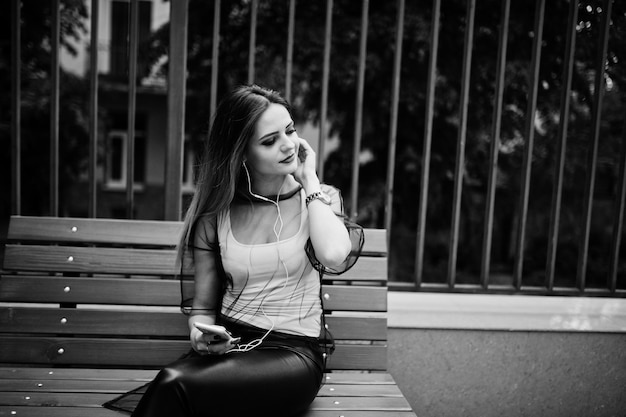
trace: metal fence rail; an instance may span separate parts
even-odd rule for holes
[[[526,117],[523,131],[524,147],[520,178],[517,225],[514,231],[514,249],[511,284],[503,286],[491,283],[494,218],[503,114],[506,104],[504,98],[511,13],[511,0],[501,1],[493,100],[492,122],[488,161],[488,183],[486,191],[479,278],[476,284],[458,283],[457,256],[461,242],[461,213],[465,181],[466,149],[477,1],[467,0],[466,4],[462,65],[458,112],[458,125],[445,282],[427,282],[425,260],[431,173],[431,153],[433,141],[438,70],[445,62],[440,53],[441,0],[431,0],[427,76],[423,116],[424,126],[419,173],[419,188],[415,190],[417,218],[415,246],[414,279],[411,283],[393,284],[398,288],[433,291],[485,292],[625,296],[624,278],[620,278],[620,254],[626,198],[626,131],[621,148],[611,241],[609,274],[605,288],[589,288],[587,281],[590,234],[605,91],[605,72],[614,0],[603,0],[598,8],[600,19],[591,121],[592,134],[589,140],[587,170],[584,188],[584,205],[578,244],[579,252],[575,284],[565,289],[555,284],[555,271],[564,185],[564,167],[567,162],[568,130],[577,37],[580,4],[578,0],[570,0],[563,60],[562,86],[549,226],[544,285],[532,286],[525,285],[524,261],[535,139],[535,114],[538,108],[543,36],[546,19],[546,0],[536,0],[528,76]],[[168,83],[167,147],[164,188],[164,211],[166,220],[177,220],[180,214],[185,112],[185,94],[189,0],[170,1],[170,43]],[[399,107],[401,99],[402,80],[404,25],[408,15],[405,0],[397,0],[393,71],[389,84],[390,108],[384,218],[384,228],[393,229],[394,183],[402,180],[396,178]],[[21,57],[21,0],[12,0],[12,117],[11,121],[12,185],[11,192],[12,212],[19,215],[22,210],[22,155],[20,97]],[[359,212],[360,156],[362,149],[367,63],[370,1],[362,0],[355,95],[353,148],[349,205],[351,217],[356,218]],[[60,0],[51,0],[51,14],[50,169],[49,214],[59,216],[59,72]],[[129,27],[128,104],[126,200],[127,217],[134,216],[134,163],[137,98],[138,0],[130,0]],[[336,64],[333,60],[333,18],[337,5],[327,0],[324,9],[324,39],[319,126],[319,172],[324,178],[324,145],[328,130],[329,76]],[[98,53],[90,53],[89,138],[89,216],[96,217],[99,88],[98,77]],[[218,98],[218,79],[222,49],[220,42],[221,30],[230,24],[222,19],[222,1],[214,0],[211,78],[210,115],[214,114]],[[288,0],[288,6],[284,93],[287,99],[293,99],[294,34],[297,26],[298,6],[295,0]],[[247,83],[256,82],[257,28],[264,23],[258,19],[259,0],[251,0]],[[91,0],[91,51],[98,50],[98,0]]]

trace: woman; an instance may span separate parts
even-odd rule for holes
[[[313,264],[318,263],[330,269],[341,267],[349,256],[352,246],[350,236],[342,217],[342,203],[338,190],[321,184],[316,174],[316,156],[311,146],[297,135],[287,102],[275,92],[256,86],[245,86],[236,89],[218,105],[200,170],[195,194],[186,216],[179,249],[180,259],[187,248],[191,250],[195,267],[194,294],[189,319],[191,354],[162,370],[150,385],[134,412],[133,416],[224,416],[255,415],[294,416],[305,410],[318,393],[324,369],[324,359],[318,343],[321,327],[322,312],[319,275]],[[217,325],[223,335],[219,340],[200,329],[205,325]]]

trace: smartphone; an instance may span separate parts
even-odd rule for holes
[[[221,326],[215,325],[210,325],[198,322],[194,322],[193,325],[205,335],[210,335],[212,341],[227,341],[233,339],[232,335],[226,329]]]
[[[307,152],[306,151],[302,145],[301,144],[298,150],[298,158],[301,163],[304,162],[307,156]]]

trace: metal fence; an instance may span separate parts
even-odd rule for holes
[[[498,45],[492,104],[493,110],[488,161],[488,185],[486,189],[479,280],[473,284],[458,283],[457,257],[461,241],[462,211],[471,80],[477,0],[467,0],[466,5],[461,79],[458,97],[458,125],[453,178],[451,215],[444,280],[433,284],[425,276],[425,260],[427,232],[427,214],[430,196],[431,148],[435,135],[434,125],[438,70],[450,56],[442,57],[440,49],[441,0],[433,0],[430,5],[429,52],[424,112],[413,116],[423,118],[424,127],[419,172],[419,187],[414,190],[414,202],[417,212],[413,281],[390,284],[398,288],[433,291],[442,291],[624,296],[626,289],[623,252],[621,245],[626,197],[626,144],[621,146],[615,190],[611,241],[607,255],[609,264],[606,285],[589,287],[586,279],[594,194],[606,80],[605,73],[613,4],[612,0],[598,2],[596,11],[600,21],[595,72],[587,169],[584,185],[584,207],[580,222],[576,276],[573,286],[561,287],[554,283],[566,158],[577,34],[580,23],[578,12],[584,6],[577,0],[570,0],[562,62],[561,96],[553,181],[545,272],[541,285],[527,285],[525,281],[524,259],[536,126],[535,114],[537,110],[540,85],[539,73],[542,57],[543,31],[546,23],[546,0],[536,0],[534,6],[534,23],[527,84],[527,105],[523,133],[524,153],[517,209],[519,216],[514,234],[512,281],[505,285],[494,284],[491,279],[495,205],[503,112],[506,106],[503,98],[506,85],[507,52],[511,13],[511,0],[502,0],[498,28]],[[180,217],[187,59],[188,0],[170,1],[167,147],[165,169],[165,220],[176,220]],[[401,179],[396,178],[398,122],[402,80],[404,24],[407,18],[405,0],[397,0],[393,67],[389,90],[390,102],[384,218],[383,227],[389,231],[393,228],[394,184]],[[355,92],[351,186],[349,199],[350,215],[356,219],[358,213],[360,174],[364,116],[363,111],[368,48],[369,0],[362,0],[357,77]],[[59,46],[61,0],[52,0],[51,22],[50,177],[50,215],[59,216]],[[21,9],[19,0],[12,0],[12,186],[12,213],[21,214],[21,139],[20,99]],[[138,0],[130,0],[128,87],[128,123],[126,195],[128,217],[132,217],[134,201],[133,157],[135,148],[135,121],[137,90]],[[90,133],[89,171],[89,216],[96,216],[98,125],[98,54],[92,52],[90,59],[89,129]],[[329,77],[331,69],[334,0],[326,0],[325,5],[324,46],[319,117],[319,156],[324,154],[325,134],[328,130]],[[212,51],[210,113],[214,113],[218,99],[217,90],[220,58],[224,51],[219,41],[221,28],[229,23],[221,18],[222,1],[213,0],[214,13]],[[293,96],[294,34],[297,21],[297,0],[288,0],[288,26],[284,94],[288,100]],[[250,0],[249,51],[256,51],[259,0]],[[98,0],[91,0],[91,51],[98,50]],[[248,83],[255,82],[255,52],[248,55]],[[324,175],[324,158],[319,159],[320,177]]]

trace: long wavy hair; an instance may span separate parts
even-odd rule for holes
[[[178,261],[182,262],[186,250],[192,246],[197,222],[201,216],[216,218],[219,213],[229,208],[242,177],[243,164],[248,143],[254,134],[257,122],[265,110],[273,103],[282,105],[290,112],[290,105],[278,92],[255,85],[244,85],[235,89],[220,102],[216,111],[200,164],[197,168],[195,192],[185,216],[182,232],[178,244]],[[194,250],[190,250],[192,257]]]

